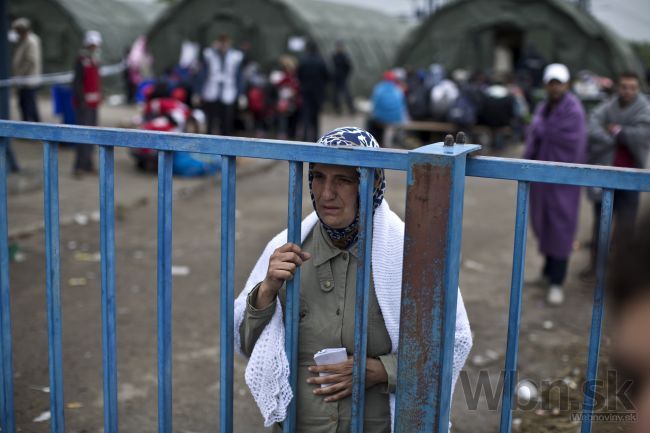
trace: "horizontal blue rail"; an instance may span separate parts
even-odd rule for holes
[[[591,187],[643,191],[650,192],[650,171],[630,168],[618,168],[580,164],[536,161],[519,159],[487,157],[468,158],[467,165],[467,176],[509,180],[548,183],[552,183]]]
[[[203,135],[88,127],[9,121],[0,120],[0,137],[19,138],[31,140],[101,145],[132,148],[150,148],[160,150],[191,152],[230,156],[324,163],[406,171],[409,169],[408,151],[395,149],[344,148],[345,154],[332,148],[309,143]],[[650,170],[612,168],[587,165],[485,157],[469,157],[467,161],[466,176],[522,181],[552,183],[650,192]]]
[[[359,264],[356,288],[352,431],[363,433],[368,292],[371,279],[372,201],[374,167],[408,172],[403,286],[395,432],[444,432],[448,430],[457,289],[460,257],[464,183],[467,176],[518,181],[518,187],[504,387],[501,416],[501,432],[510,432],[517,373],[517,361],[530,183],[539,182],[604,188],[604,202],[599,235],[598,268],[589,341],[588,379],[596,379],[604,302],[605,268],[611,224],[613,191],[619,189],[650,192],[650,171],[511,159],[467,156],[479,146],[471,145],[448,147],[438,144],[425,146],[414,151],[322,146],[309,143],[42,124],[0,120],[0,267],[0,429],[15,432],[9,282],[5,139],[18,138],[44,142],[45,221],[52,427],[55,432],[64,432],[62,342],[60,288],[57,145],[61,142],[100,146],[100,180],[103,351],[105,432],[118,432],[115,301],[114,204],[114,147],[158,149],[158,183],[158,386],[159,432],[173,432],[172,407],[172,159],[175,151],[222,155],[220,369],[220,432],[233,432],[233,318],[235,251],[236,157],[247,157],[289,161],[288,241],[300,242],[303,161],[361,167]],[[285,348],[291,369],[289,381],[296,394],[300,281],[298,277],[287,285],[286,332]],[[290,405],[283,431],[291,433],[297,430],[296,403]],[[595,403],[585,395],[584,414],[589,416]],[[581,433],[589,433],[592,424],[585,420]]]

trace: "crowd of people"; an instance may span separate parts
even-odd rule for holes
[[[303,52],[298,56],[283,54],[272,67],[262,66],[249,56],[249,47],[234,48],[229,34],[221,34],[193,60],[169,69],[148,86],[141,89],[145,106],[149,106],[152,99],[164,98],[182,103],[194,114],[198,109],[203,113],[180,122],[180,117],[171,112],[161,113],[155,124],[151,123],[153,112],[143,112],[140,127],[147,129],[185,131],[188,124],[200,125],[192,131],[224,135],[243,135],[307,141],[316,141],[320,130],[320,117],[327,97],[331,94],[332,104],[339,113],[343,108],[353,115],[356,111],[349,84],[353,66],[344,43],[339,40],[329,59],[325,59],[313,41],[306,41]],[[98,109],[104,99],[98,51],[102,43],[102,35],[96,31],[86,31],[81,50],[72,68],[74,75],[71,87],[74,110],[74,123],[95,127],[98,123]],[[13,22],[12,27],[18,36],[13,63],[13,73],[22,77],[40,77],[42,61],[40,40],[31,29],[30,21],[21,17]],[[19,85],[18,91],[22,120],[40,121],[36,99],[39,83],[35,81]],[[77,146],[72,173],[77,178],[96,173],[92,146]],[[136,99],[139,83],[144,77],[128,62],[124,73],[128,98],[131,103]],[[15,172],[20,168],[10,148],[9,153],[9,167]],[[172,96],[175,89],[183,89],[185,95],[180,99]],[[142,43],[137,43],[137,50],[142,51]],[[143,160],[137,159],[138,166],[143,166]]]
[[[320,119],[330,86],[333,107],[340,113],[343,103],[351,114],[356,111],[349,87],[349,81],[353,67],[343,42],[338,42],[328,62],[313,41],[306,41],[305,48],[300,56],[285,54],[279,57],[275,65],[263,67],[248,55],[248,50],[234,49],[230,36],[221,34],[193,60],[182,67],[178,66],[168,71],[161,79],[173,86],[182,86],[190,92],[189,104],[194,108],[202,109],[206,117],[206,133],[225,135],[244,134],[257,137],[273,137],[309,141],[315,141],[320,131]]]
[[[410,131],[437,131],[447,133],[461,130],[470,135],[470,140],[487,146],[495,150],[501,150],[509,143],[524,142],[526,129],[532,118],[532,111],[543,98],[543,88],[542,75],[544,62],[538,75],[536,68],[524,62],[512,73],[499,72],[493,73],[457,69],[448,75],[443,65],[433,64],[427,69],[397,68],[386,71],[381,80],[374,88],[371,97],[372,107],[367,126],[379,139],[382,144],[390,146],[393,141],[400,143],[404,134],[403,128]],[[590,104],[607,99],[615,90],[614,81],[587,70],[580,70],[572,81],[572,90],[581,100]],[[416,124],[429,123],[429,128],[418,129]],[[426,133],[421,135],[422,142],[431,138]],[[397,133],[401,138],[392,140]]]
[[[502,148],[506,142],[501,130],[511,128],[516,139],[523,138],[523,126],[529,117],[530,107],[533,103],[532,87],[524,84],[524,80],[515,80],[507,74],[494,74],[490,77],[482,72],[472,74],[462,69],[455,70],[449,77],[443,65],[433,64],[427,69],[415,69],[395,68],[384,73],[382,81],[374,87],[372,98],[372,111],[367,126],[384,142],[390,145],[391,141],[389,137],[381,138],[385,129],[398,128],[409,120],[440,122],[445,124],[453,124],[453,128],[471,133],[474,125],[483,125],[492,131],[491,142],[495,148]]]
[[[172,68],[161,79],[191,88],[193,107],[202,109],[206,115],[207,133],[227,135],[243,133],[250,136],[315,141],[320,127],[319,118],[328,99],[335,113],[356,115],[357,109],[349,84],[353,66],[344,43],[339,40],[329,60],[323,57],[314,41],[307,41],[302,54],[295,56],[289,54],[281,55],[274,66],[262,66],[249,56],[248,51],[234,48],[228,35],[223,34],[185,66]],[[502,147],[504,139],[498,128],[512,128],[518,138],[523,138],[523,124],[529,117],[529,108],[533,102],[532,89],[503,74],[488,79],[486,74],[478,73],[471,76],[466,70],[455,70],[450,78],[442,65],[434,64],[427,70],[409,70],[398,68],[387,71],[373,90],[367,128],[379,138],[380,144],[389,143],[391,138],[383,136],[384,129],[401,125],[410,120],[428,120],[453,123],[459,128],[468,128],[479,123],[495,130],[495,146]]]

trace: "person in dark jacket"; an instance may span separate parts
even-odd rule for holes
[[[25,18],[19,18],[12,23],[12,27],[18,35],[18,42],[15,49],[12,63],[14,75],[23,78],[24,82],[20,84],[17,88],[18,97],[20,109],[23,121],[40,122],[40,116],[38,111],[37,100],[38,83],[42,70],[42,54],[40,38],[31,30],[31,24],[29,20]]]
[[[313,41],[308,41],[306,48],[306,52],[300,60],[298,66],[297,75],[300,85],[302,97],[301,117],[302,121],[303,134],[302,139],[308,142],[315,142],[318,138],[320,129],[319,118],[325,96],[325,91],[327,83],[329,79],[329,73],[325,62],[320,54],[316,45]]]
[[[353,67],[348,54],[342,41],[336,42],[336,49],[332,57],[333,71],[333,100],[334,108],[337,114],[341,114],[341,99],[342,97],[349,110],[350,114],[356,113],[352,96],[350,92],[348,84],[349,78],[353,70]]]
[[[14,50],[12,62],[13,74],[24,81],[16,87],[22,121],[40,122],[40,116],[38,110],[37,100],[38,84],[42,69],[42,54],[40,38],[31,30],[31,22],[26,18],[22,17],[15,20],[12,24],[12,28],[16,33],[18,38],[16,46]],[[11,172],[16,172],[20,171],[16,158],[9,142],[7,145],[7,160],[8,166]]]
[[[102,97],[100,67],[97,50],[102,45],[102,38],[99,32],[91,30],[86,32],[81,52],[76,61],[74,68],[73,88],[74,102],[76,110],[76,120],[79,125],[98,126],[98,110]],[[74,177],[80,177],[85,173],[96,173],[93,160],[93,146],[85,144],[77,144],[73,172]]]

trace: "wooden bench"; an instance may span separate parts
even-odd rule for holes
[[[404,131],[418,131],[444,133],[454,133],[461,129],[456,124],[448,122],[426,121],[410,121],[400,126]],[[494,128],[483,125],[475,125],[470,127],[468,132],[472,134],[491,134],[494,132],[498,132],[504,134],[511,134],[513,129],[509,126]]]

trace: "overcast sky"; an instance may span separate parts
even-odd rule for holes
[[[650,0],[591,0],[593,14],[601,21],[625,38],[636,41],[650,41]],[[389,13],[400,14],[409,14],[418,6],[428,5],[428,0],[327,0],[343,3],[360,5],[366,7],[382,10]],[[437,3],[444,3],[445,0],[438,0]]]

